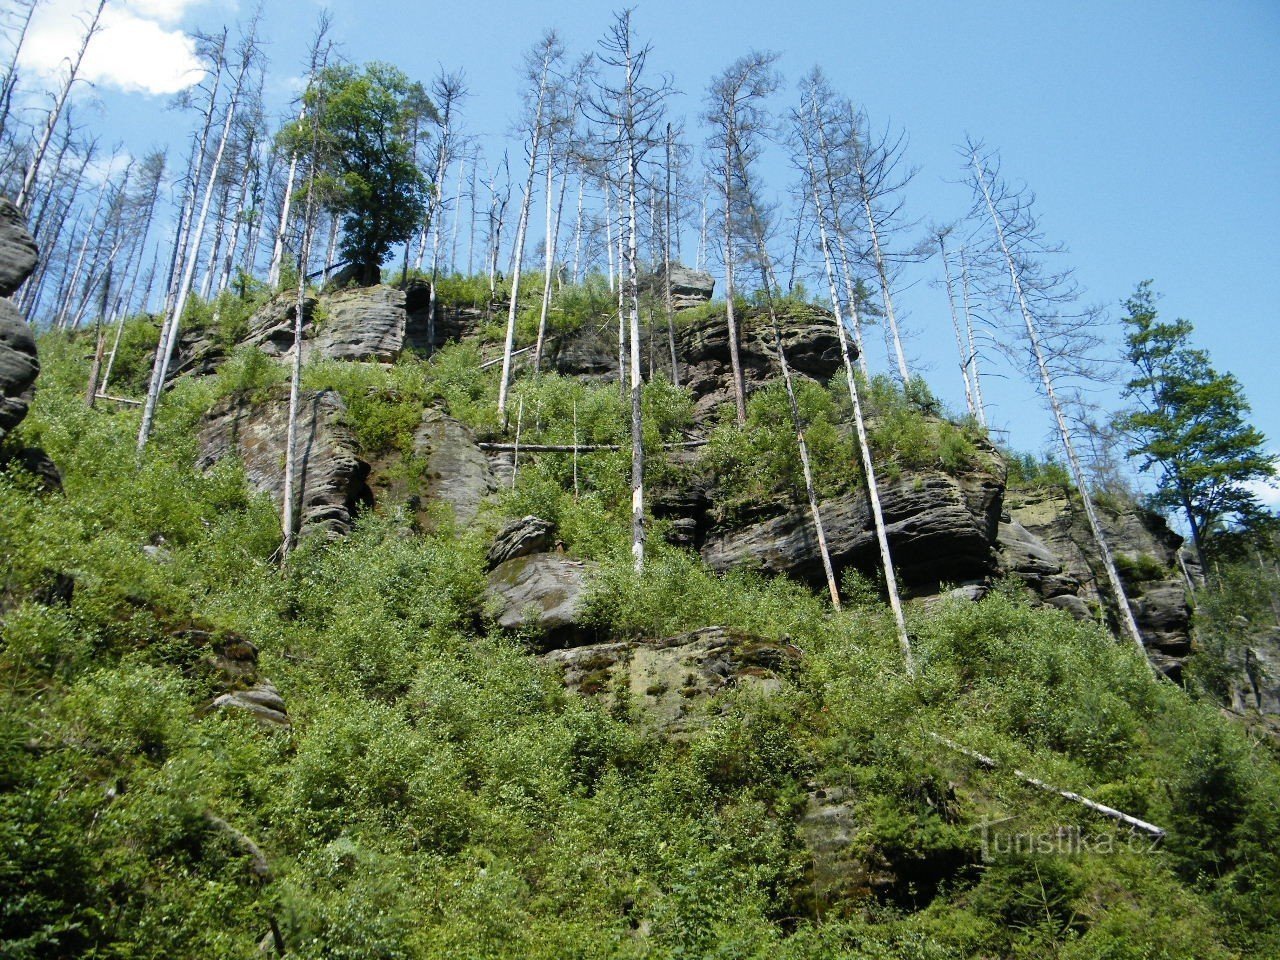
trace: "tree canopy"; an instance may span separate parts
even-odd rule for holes
[[[436,110],[424,87],[390,64],[375,62],[359,67],[344,65],[327,67],[316,76],[305,94],[305,115],[285,128],[281,138],[297,153],[310,159],[317,169],[314,185],[319,201],[343,217],[340,252],[362,283],[378,282],[381,266],[394,245],[410,238],[426,213],[428,183],[415,158],[415,145],[426,123],[437,121]]]
[[[1125,387],[1124,396],[1138,400],[1138,407],[1118,416],[1117,425],[1131,437],[1130,458],[1141,458],[1140,471],[1156,468],[1159,479],[1154,501],[1160,507],[1181,510],[1185,515],[1202,564],[1209,541],[1227,525],[1261,518],[1264,509],[1248,488],[1249,481],[1273,477],[1276,469],[1264,448],[1265,436],[1246,420],[1250,409],[1238,380],[1231,373],[1219,374],[1211,365],[1207,352],[1190,346],[1193,324],[1181,318],[1168,323],[1159,320],[1150,279],[1139,284],[1133,296],[1125,300],[1126,357],[1137,370]]]

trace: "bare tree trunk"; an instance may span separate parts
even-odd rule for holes
[[[573,284],[579,284],[581,277],[580,267],[581,261],[583,219],[583,201],[584,181],[579,170],[577,200],[577,209],[574,232]]]
[[[174,309],[162,331],[156,354],[151,383],[144,406],[137,444],[139,455],[144,451],[151,432],[156,407],[163,389],[173,351],[177,341],[181,319],[192,284],[197,258],[195,254],[199,249],[222,159],[235,116],[237,104],[251,55],[252,42],[250,42],[234,89],[227,106],[222,132],[214,158],[193,241],[193,253],[188,259]]]
[[[95,352],[89,374],[85,400],[86,407],[93,410],[98,390],[98,383],[105,347],[105,335],[104,324],[109,302],[111,282],[111,271],[109,263],[102,281],[95,335]]]
[[[534,355],[534,374],[539,373],[545,340],[551,293],[552,274],[554,266],[568,174],[567,167],[558,192],[553,221],[552,214],[552,192],[553,188],[550,141],[548,146],[547,207],[547,231],[544,246],[544,287],[541,302],[539,324]]]
[[[33,154],[32,159],[25,173],[22,186],[14,203],[18,208],[25,211],[30,198],[46,151],[73,85],[76,79],[87,49],[92,39],[99,29],[100,19],[108,0],[100,0],[82,39],[81,44],[74,59],[71,63],[66,81],[62,87],[48,116],[44,130]]]
[[[938,238],[940,255],[943,263],[946,289],[959,357],[967,410],[970,416],[977,419],[977,411],[973,389],[970,377],[967,353],[957,311],[949,260],[945,245],[945,231],[939,231]]]
[[[878,543],[883,573],[898,636],[900,648],[908,675],[914,677],[916,672],[910,638],[907,630],[885,525],[873,460],[861,405],[856,376],[850,357],[831,250],[825,226],[825,216],[811,153],[808,164],[819,228],[820,242],[823,254],[829,293],[851,400],[862,465]]]
[[[988,185],[985,173],[975,151],[970,156],[979,186],[987,205],[999,245],[1004,257],[1042,383],[1052,410],[1070,467],[1115,600],[1122,628],[1135,645],[1148,669],[1155,671],[1146,655],[1145,644],[1132,612],[1125,590],[1118,573],[1110,547],[1091,499],[1082,467],[1073,444],[1069,427],[1054,388],[1054,382],[1047,363],[1037,327],[1026,298],[1020,278]]]
[[[13,92],[17,83],[17,68],[20,55],[24,45],[29,25],[39,0],[27,0],[26,14],[15,40],[10,61],[3,80],[0,84],[0,140],[6,129],[11,107]]]
[[[901,342],[889,283],[887,267],[881,247],[875,215],[869,198],[864,189],[861,194],[868,231],[872,241],[874,260],[881,290],[886,322],[889,331],[900,376],[904,385],[910,383],[910,376]],[[861,181],[864,177],[861,161],[858,160],[858,173]]]
[[[666,127],[666,176],[664,200],[664,229],[663,245],[664,267],[664,300],[671,365],[672,384],[676,387],[680,387],[680,380],[674,328],[674,314],[671,279],[672,263],[671,249],[672,241],[671,231],[672,195],[672,161],[673,139],[672,125],[668,123]]]
[[[733,235],[731,166],[730,147],[727,140],[726,155],[724,242],[726,310],[731,367],[737,422],[740,427],[746,425],[745,388],[738,347],[739,338],[735,312],[734,262],[735,256]]]
[[[498,408],[499,418],[505,430],[507,423],[506,407],[511,375],[511,355],[514,343],[523,255],[537,164],[544,132],[543,123],[551,64],[557,58],[555,37],[552,33],[544,40],[535,110],[530,133],[529,166],[522,198],[513,257],[512,282],[504,347],[504,359],[499,389]]]
[[[273,289],[279,285],[285,238],[287,232],[298,159],[296,152],[291,155],[281,208],[280,217],[273,246],[273,251],[268,272],[268,286]],[[305,109],[299,115],[300,121],[305,115]]]
[[[960,250],[961,266],[961,280],[962,300],[968,348],[966,360],[974,393],[974,400],[979,423],[985,429],[988,425],[982,393],[978,354],[974,335],[969,293],[969,279],[966,254],[963,245]]]

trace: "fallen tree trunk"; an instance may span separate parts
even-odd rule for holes
[[[1073,792],[1061,789],[1029,775],[1015,768],[1012,772],[1017,779],[1043,791],[1077,803],[1094,812],[1143,832],[1157,839],[1166,837],[1166,831],[1162,828]],[[985,769],[995,769],[1000,765],[992,758],[963,746],[939,734],[929,732],[928,736],[935,741],[972,759]]]
[[[532,453],[580,453],[610,451],[630,449],[630,445],[608,444],[585,444],[581,445],[563,444],[523,444],[480,442],[476,445],[481,449],[499,452],[513,452],[517,450]],[[705,446],[708,440],[691,440],[663,444],[662,449],[684,449]]]

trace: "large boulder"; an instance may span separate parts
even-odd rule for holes
[[[723,692],[737,688],[752,688],[768,695],[780,689],[787,675],[801,659],[800,651],[791,645],[761,639],[716,626],[665,638],[602,643],[553,651],[542,656],[542,662],[561,672],[563,682],[570,691],[599,700],[611,709],[636,708],[666,734],[684,734],[706,723],[711,702]]]
[[[422,353],[431,353],[446,343],[473,335],[486,319],[485,310],[473,307],[453,305],[437,302],[433,321],[431,313],[430,281],[414,278],[404,284],[406,319],[404,347]]]
[[[594,639],[594,629],[585,619],[585,600],[589,577],[595,565],[582,561],[576,561],[557,553],[535,553],[516,557],[501,563],[489,572],[485,590],[486,604],[497,626],[508,631],[529,631],[536,635],[538,643],[545,648],[563,647],[582,644]]]
[[[987,577],[995,567],[995,547],[1003,485],[997,473],[977,469],[957,477],[938,471],[914,471],[880,487],[883,514],[893,558],[905,581],[913,587],[932,588],[943,582],[963,582]],[[736,568],[755,569],[769,575],[788,575],[818,586],[826,583],[808,501],[781,498],[758,505],[750,514],[717,519],[713,511],[699,552],[717,573]],[[867,497],[861,491],[821,500],[819,505],[829,552],[838,578],[843,568],[850,565],[873,575],[879,563],[878,543]]]
[[[698,306],[713,299],[715,281],[711,274],[689,268],[677,263],[672,263],[670,274],[670,287],[673,310],[682,310]],[[659,295],[665,294],[665,282],[664,271],[660,269],[645,280],[644,286]]]
[[[22,213],[8,200],[0,196],[0,440],[26,416],[39,368],[35,341],[32,331],[16,307],[8,298],[27,278],[35,268],[38,252],[35,242],[27,230]]]
[[[34,270],[38,260],[38,247],[27,228],[25,219],[20,210],[7,198],[0,197],[0,297],[10,297]]]
[[[349,532],[355,513],[373,501],[366,480],[369,468],[358,454],[358,444],[345,422],[346,407],[336,391],[303,391],[300,397],[297,428],[299,527],[303,532],[320,531],[336,536]],[[278,390],[262,401],[236,396],[218,403],[204,418],[198,434],[198,469],[205,470],[229,455],[240,458],[249,481],[256,489],[269,493],[278,503],[282,502],[288,421],[288,391]]]
[[[499,530],[487,554],[487,562],[490,570],[510,560],[536,553],[544,553],[550,550],[554,544],[554,525],[550,522],[538,517],[530,515],[510,521]]]
[[[6,298],[0,300],[0,440],[26,416],[32,396],[34,384],[40,369],[34,336],[31,329],[11,301]]]

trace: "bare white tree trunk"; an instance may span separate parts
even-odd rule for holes
[[[847,379],[864,475],[868,492],[886,586],[898,636],[900,648],[908,675],[914,677],[916,672],[910,638],[907,630],[885,525],[882,507],[854,369],[850,358],[843,315],[837,286],[832,254],[825,225],[825,215],[811,154],[808,161],[829,293]]]
[[[1148,669],[1154,669],[1147,657],[1145,645],[1130,606],[1127,595],[1116,568],[1113,555],[1091,499],[1082,466],[1076,453],[1068,424],[1054,387],[1054,381],[1047,362],[1036,323],[1026,298],[1021,280],[988,184],[985,172],[975,152],[970,155],[977,182],[987,206],[999,246],[1006,262],[1011,282],[1046,395],[1051,407],[1080,498],[1115,600],[1122,628],[1135,645]]]
[[[197,258],[193,253],[187,260],[175,307],[163,329],[157,349],[150,386],[144,406],[137,444],[139,455],[144,451],[151,432],[155,410],[162,392],[172,354],[177,341],[181,318],[192,285]],[[199,249],[222,159],[235,116],[238,99],[248,67],[248,53],[227,106],[223,129],[214,158],[193,242],[194,251]]]
[[[975,405],[979,423],[985,429],[988,425],[981,388],[981,378],[970,304],[969,287],[969,277],[965,247],[960,248],[962,304],[964,315],[968,349],[966,360],[974,393]]]
[[[945,231],[938,231],[939,250],[944,269],[945,284],[953,327],[960,361],[959,365],[963,381],[967,412],[977,420],[977,411],[970,373],[966,348],[957,310],[949,259],[945,244]]]
[[[672,162],[673,140],[672,124],[668,123],[666,129],[666,178],[664,200],[663,256],[664,260],[664,301],[670,354],[672,383],[676,387],[680,387],[680,380],[674,326],[674,312],[671,280],[672,264]]]
[[[511,375],[511,358],[514,342],[523,254],[537,165],[544,132],[543,120],[548,90],[548,82],[552,63],[557,57],[555,35],[548,35],[543,45],[535,108],[530,131],[529,164],[521,205],[513,254],[512,281],[504,346],[504,356],[499,390],[498,407],[499,418],[505,428],[507,421],[506,407]]]
[[[544,246],[545,259],[544,276],[544,287],[542,295],[538,330],[534,356],[534,373],[539,373],[545,341],[551,294],[551,284],[558,242],[567,178],[567,169],[560,185],[553,220],[551,195],[553,191],[553,183],[551,171],[550,141],[548,147],[547,208],[547,231]]]
[[[78,73],[89,44],[99,29],[100,20],[107,0],[99,0],[74,59],[70,65],[67,78],[60,90],[50,111],[42,134],[27,168],[15,204],[21,210],[25,210],[30,199],[43,159]]]

